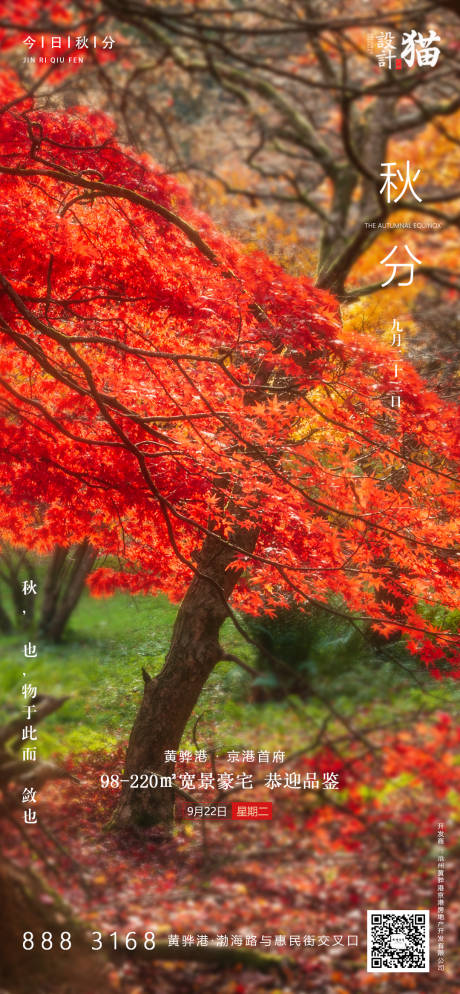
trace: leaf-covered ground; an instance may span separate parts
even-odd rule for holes
[[[246,936],[257,935],[257,953],[274,955],[282,971],[236,963],[157,961],[140,960],[138,953],[120,953],[112,974],[123,994],[191,994],[199,991],[223,994],[259,994],[263,992],[345,994],[370,990],[380,994],[402,990],[442,994],[454,990],[460,965],[454,930],[459,908],[458,832],[460,777],[458,758],[460,734],[447,714],[438,713],[406,730],[366,733],[360,741],[337,744],[333,750],[323,742],[320,753],[294,760],[287,769],[340,769],[342,789],[339,793],[255,789],[256,798],[275,802],[272,822],[179,821],[173,841],[160,845],[149,832],[138,838],[108,834],[104,829],[116,799],[116,791],[100,789],[100,773],[121,771],[124,757],[121,745],[111,756],[92,752],[66,762],[73,779],[49,783],[40,796],[40,822],[53,832],[53,839],[38,828],[32,829],[37,850],[32,858],[42,870],[46,856],[48,879],[89,927],[103,933],[105,950],[110,951],[110,932],[118,931],[119,940],[129,932],[155,931],[157,940],[167,940],[168,934],[192,936],[207,935],[210,942],[227,933],[231,949],[245,948]],[[436,936],[435,897],[438,822],[446,823],[446,972],[438,973],[434,945],[432,973],[375,976],[365,971],[365,912],[367,908],[432,908],[432,938]],[[11,840],[16,861],[31,862],[14,833]],[[300,948],[285,946],[280,936],[300,935]],[[358,935],[358,947],[347,947],[347,935]],[[260,943],[261,936],[271,936],[271,947]],[[344,935],[343,946],[333,939]]]

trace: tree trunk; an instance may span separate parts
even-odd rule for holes
[[[96,994],[106,994],[113,989],[109,978],[106,958],[91,951],[91,943],[80,922],[75,919],[71,911],[58,896],[54,894],[30,868],[24,870],[5,862],[0,867],[0,899],[2,910],[2,928],[0,936],[0,987],[11,994],[28,994],[32,991],[45,990],[51,994],[88,994],[89,990]],[[41,937],[43,932],[52,933],[53,951],[41,949]],[[71,949],[60,950],[61,932],[68,932],[71,936]],[[23,948],[24,932],[33,933],[33,948]]]
[[[45,581],[43,602],[39,627],[40,634],[47,639],[57,642],[61,639],[63,632],[71,614],[79,600],[84,588],[86,579],[94,564],[97,554],[86,539],[73,549],[56,546],[51,558]]]
[[[26,630],[33,624],[34,604],[34,598],[27,597],[23,588],[23,580],[26,578],[36,582],[37,578],[34,565],[24,549],[16,549],[9,546],[6,542],[2,542],[0,554],[0,576],[9,589],[14,611],[14,619],[19,629]],[[2,604],[0,610],[0,630],[5,634],[9,633],[14,627]]]
[[[152,680],[144,670],[144,693],[130,737],[125,763],[124,777],[129,778],[131,774],[155,774],[159,777],[170,778],[174,772],[174,763],[164,761],[164,750],[176,750],[204,685],[213,669],[222,656],[222,650],[219,644],[219,630],[228,613],[226,603],[236,584],[241,571],[227,568],[235,556],[234,550],[216,535],[205,539],[199,560],[200,575],[194,578],[184,598],[175,621],[171,645],[164,667],[157,678]],[[155,789],[133,789],[124,783],[120,801],[110,823],[111,828],[157,827],[159,835],[167,836],[173,827],[175,791],[173,786],[160,786],[160,779]],[[233,540],[248,552],[253,550],[256,540],[256,533],[242,530]]]
[[[10,619],[6,611],[0,601],[0,632],[5,635],[11,633],[13,627]]]

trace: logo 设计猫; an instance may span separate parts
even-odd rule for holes
[[[430,29],[427,35],[423,35],[420,31],[413,29],[407,32],[403,32],[398,43],[396,35],[390,31],[383,31],[373,35],[371,49],[376,54],[378,66],[382,68],[393,69],[411,68],[415,66],[420,67],[435,67],[439,59],[440,49],[435,43],[441,40],[435,30]]]

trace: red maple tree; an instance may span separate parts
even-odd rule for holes
[[[336,300],[306,279],[291,277],[262,253],[247,254],[192,207],[186,191],[147,157],[122,148],[114,138],[111,119],[87,110],[45,113],[26,100],[1,115],[1,238],[9,250],[1,271],[1,478],[4,536],[43,553],[56,544],[87,541],[111,561],[92,576],[92,592],[103,594],[121,586],[132,591],[162,591],[181,602],[165,667],[155,682],[145,673],[144,694],[132,732],[125,766],[127,773],[148,770],[172,773],[163,750],[176,748],[205,681],[224,652],[218,641],[221,623],[239,607],[254,612],[284,603],[319,604],[389,636],[403,631],[409,647],[436,671],[440,660],[457,667],[459,639],[429,623],[420,612],[420,604],[455,605],[454,471],[457,409],[437,397],[404,360],[397,365],[401,410],[390,409],[395,353],[379,341],[342,328]],[[116,824],[170,822],[174,791],[126,792],[120,802]]]

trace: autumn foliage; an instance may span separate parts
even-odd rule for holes
[[[28,553],[49,556],[46,575],[37,567],[42,617],[51,585],[64,595],[72,561],[82,586],[86,572],[92,595],[160,593],[179,603],[168,650],[153,597],[128,602],[147,617],[134,639],[122,596],[110,607],[123,619],[117,628],[104,608],[55,654],[45,625],[36,627],[26,598],[30,636],[40,643],[37,664],[11,652],[5,687],[26,664],[39,687],[39,721],[46,681],[72,681],[69,710],[39,743],[39,765],[11,765],[22,717],[5,726],[3,810],[12,863],[1,864],[0,884],[10,925],[3,942],[28,992],[32,963],[16,939],[28,924],[78,915],[83,930],[101,929],[103,981],[92,974],[95,953],[88,950],[91,992],[113,985],[122,994],[248,994],[255,991],[381,991],[389,981],[365,972],[365,908],[430,908],[434,925],[437,855],[447,854],[437,921],[446,902],[447,986],[458,967],[454,929],[458,887],[456,823],[460,785],[454,683],[435,688],[429,678],[410,690],[418,663],[407,663],[406,646],[435,676],[460,674],[460,641],[450,611],[458,606],[458,420],[452,372],[441,370],[456,289],[458,97],[455,88],[456,34],[450,5],[413,11],[389,0],[384,16],[359,4],[301,4],[167,3],[5,0],[0,18],[0,42],[7,64],[0,72],[0,441],[1,542]],[[176,748],[207,739],[206,775],[222,773],[228,734],[234,747],[264,747],[279,734],[286,759],[276,761],[282,782],[271,792],[256,767],[254,792],[220,785],[203,793],[179,776],[197,771],[196,763],[171,760]],[[327,647],[341,678],[330,681],[323,655],[308,636],[292,656],[296,669],[268,650],[248,615],[286,617],[290,638],[298,606],[323,623],[325,610],[339,617]],[[443,27],[440,67],[381,71],[376,59],[376,31],[416,26],[428,33],[433,15]],[[404,237],[424,262],[413,283],[382,289],[382,260],[398,239],[394,223],[410,224],[437,221],[437,235],[420,226]],[[273,802],[271,821],[188,820],[180,803],[247,801]],[[385,159],[419,171],[422,200],[385,205],[378,189]],[[73,55],[76,36],[98,35],[79,65],[24,62],[26,34],[41,35],[49,57],[54,33]],[[222,624],[229,615],[263,660],[286,686],[267,703],[257,670],[233,652],[242,642]],[[238,959],[245,937],[299,933],[297,948],[274,942],[266,963]],[[156,956],[110,947],[109,934],[155,929]],[[397,974],[394,989],[441,993],[444,977],[433,969],[428,975]],[[39,790],[38,823],[23,829],[20,789],[30,776]],[[338,790],[297,790],[290,774],[337,773]],[[170,774],[180,771],[173,788],[130,790],[131,775]],[[37,943],[37,985],[58,990],[62,979]],[[406,358],[418,321],[429,345],[416,370]],[[63,962],[65,988],[88,994],[85,970]],[[169,933],[194,934],[189,964],[166,942]],[[323,934],[359,934],[359,946],[322,946]],[[216,959],[215,938],[229,934],[229,961]],[[405,327],[402,351],[390,346],[394,318]],[[62,769],[41,757],[58,740]],[[209,933],[208,960],[194,943],[197,931]],[[102,36],[115,34],[115,52],[102,50]],[[11,914],[17,889],[29,897]],[[358,688],[362,673],[372,675],[365,695]],[[231,776],[248,772],[242,760],[232,764]],[[397,665],[402,676],[385,698]],[[396,383],[401,407],[390,406]]]
[[[333,604],[372,624],[386,635],[405,629],[410,647],[432,665],[447,657],[455,666],[456,640],[419,616],[420,603],[455,604],[454,513],[455,406],[438,399],[406,361],[398,363],[402,409],[390,409],[395,351],[341,324],[336,301],[303,278],[293,278],[260,252],[246,253],[192,206],[185,189],[148,159],[118,145],[109,118],[89,111],[42,112],[29,102],[1,115],[2,242],[8,249],[1,276],[1,325],[2,481],[4,535],[39,551],[87,538],[110,561],[93,574],[93,593],[108,594],[118,585],[134,591],[161,590],[178,600],[194,573],[197,550],[211,531],[234,546],[233,566],[242,570],[233,603],[253,612],[287,599]],[[257,532],[255,552],[248,555],[236,537],[243,529]]]
[[[41,802],[64,848],[57,852],[52,839],[43,838],[42,853],[54,868],[53,882],[62,897],[80,914],[88,929],[101,931],[108,951],[114,929],[123,936],[133,929],[137,937],[152,928],[158,945],[171,934],[188,935],[206,932],[211,943],[225,933],[236,958],[240,950],[233,936],[242,935],[242,949],[247,935],[256,935],[261,952],[274,954],[284,973],[283,982],[293,991],[318,990],[325,985],[336,994],[383,989],[381,976],[369,976],[364,967],[363,907],[428,907],[436,917],[436,863],[432,855],[441,808],[446,822],[453,820],[460,782],[457,755],[460,735],[449,715],[439,713],[435,718],[418,720],[409,730],[394,730],[362,729],[364,742],[349,743],[342,735],[335,744],[287,763],[282,769],[319,770],[334,767],[340,774],[341,792],[254,789],[255,798],[273,803],[273,821],[259,823],[210,820],[205,831],[200,821],[182,821],[173,842],[159,848],[154,838],[141,841],[108,839],[102,830],[117,791],[99,789],[101,774],[121,768],[122,749],[109,756],[91,753],[67,761],[67,772],[78,777],[78,791],[73,782],[50,783]],[[142,962],[133,953],[123,962],[122,991],[135,992],[215,991],[216,972],[202,964]],[[243,964],[219,967],[219,989],[232,994],[248,994],[253,990],[278,990],[276,975],[266,978]],[[446,886],[450,964],[453,976],[458,958],[454,936],[455,913],[458,907],[459,870],[454,858],[449,859]],[[441,977],[433,970],[422,987],[410,985],[414,975],[404,974],[394,979],[394,990],[438,991]],[[18,863],[30,861],[16,836],[8,829],[8,838]],[[347,946],[347,935],[359,933],[359,944]],[[289,935],[299,934],[299,947],[289,945]],[[260,936],[271,936],[271,946],[260,946]],[[346,936],[334,949],[334,935]],[[175,955],[171,945],[163,958]],[[330,936],[325,945],[318,937]]]

